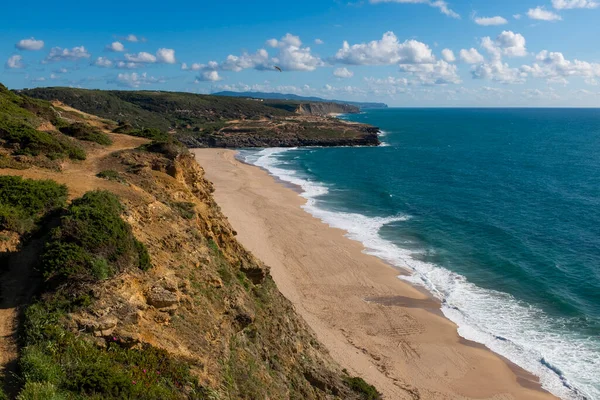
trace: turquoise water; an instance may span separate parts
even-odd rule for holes
[[[281,179],[301,185],[308,202],[305,209],[329,224],[346,230],[350,238],[363,242],[368,252],[413,272],[408,281],[424,286],[443,301],[442,312],[457,323],[461,336],[482,343],[540,377],[544,387],[564,399],[600,399],[600,109],[385,109],[345,117],[381,127],[384,146],[373,148],[329,148],[248,150],[241,153],[247,161],[262,166]]]

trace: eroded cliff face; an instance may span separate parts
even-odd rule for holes
[[[360,111],[359,107],[356,106],[338,103],[320,102],[316,102],[312,103],[306,103],[300,104],[296,110],[296,113],[303,115],[315,115],[324,116],[332,114],[350,114],[359,113]]]
[[[120,195],[126,208],[124,219],[132,226],[135,236],[147,245],[154,267],[150,272],[130,271],[90,288],[94,299],[92,305],[69,316],[72,331],[87,332],[102,347],[114,339],[127,346],[153,345],[189,361],[201,384],[220,399],[268,399],[291,398],[314,399],[337,398],[361,398],[344,383],[344,375],[317,341],[308,327],[277,289],[266,267],[238,243],[233,230],[212,197],[213,186],[204,177],[204,171],[187,152],[172,157],[134,150],[121,152],[104,160],[103,167],[119,171],[124,178],[128,189]]]

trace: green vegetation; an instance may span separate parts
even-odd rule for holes
[[[110,338],[105,349],[101,349],[84,335],[76,335],[63,327],[66,312],[73,311],[75,304],[62,301],[59,295],[55,295],[43,302],[39,302],[29,307],[25,313],[24,332],[24,347],[19,361],[24,387],[18,399],[56,399],[79,398],[116,399],[162,399],[203,398],[203,390],[192,375],[186,362],[170,356],[166,351],[146,345],[139,349],[131,349],[122,346],[117,337]]]
[[[120,215],[123,209],[117,197],[109,192],[103,191],[87,192],[82,198],[73,201],[62,218],[60,226],[54,229],[41,257],[40,268],[46,278],[90,280],[100,280],[105,279],[131,266],[135,266],[143,270],[151,268],[150,260],[146,247],[135,239],[128,224],[121,219]]]
[[[189,153],[188,148],[178,141],[173,139],[166,141],[154,141],[148,144],[140,146],[140,150],[161,154],[172,160],[180,155]]]
[[[29,98],[12,92],[0,84],[0,146],[10,149],[14,155],[27,155],[32,156],[45,155],[51,159],[55,159],[67,157],[80,160],[85,159],[85,150],[75,142],[61,135],[37,130],[38,126],[45,121],[49,122],[58,127],[64,126],[65,122],[56,113],[49,103],[41,100]]]
[[[0,400],[8,400],[8,396],[5,393],[1,387],[0,388]]]
[[[23,91],[29,96],[47,100],[57,99],[70,106],[82,111],[117,121],[121,121],[122,126],[128,124],[134,129],[143,130],[147,128],[154,128],[164,133],[174,128],[179,132],[184,131],[202,130],[211,127],[210,123],[220,123],[227,120],[251,118],[257,116],[280,116],[291,115],[287,111],[264,106],[261,102],[225,97],[176,92],[138,91],[111,91],[89,90],[58,87],[52,88],[38,88]]]
[[[178,212],[183,218],[188,219],[192,219],[196,216],[195,205],[194,203],[188,202],[173,202],[172,204],[171,202],[171,207],[178,211]]]
[[[67,187],[50,180],[37,180],[25,179],[15,176],[0,176],[0,229],[13,231],[22,234],[32,231],[43,216],[51,211],[59,209],[65,206],[68,192]]]
[[[114,133],[125,134],[133,136],[146,138],[154,140],[163,141],[168,140],[169,136],[168,134],[163,132],[159,129],[153,128],[148,128],[138,129],[133,127],[130,123],[126,122],[121,122],[118,127],[113,130]]]
[[[61,132],[67,135],[75,138],[79,140],[89,141],[97,143],[103,145],[111,145],[112,141],[109,136],[102,132],[98,129],[89,125],[82,123],[74,123],[60,128]]]
[[[363,400],[377,400],[381,399],[381,394],[377,391],[375,387],[369,384],[359,377],[347,377],[343,379],[349,387],[355,392],[360,395]]]
[[[102,170],[104,171],[99,172],[96,176],[100,178],[112,181],[120,182],[121,183],[125,183],[125,180],[118,171],[112,170]]]

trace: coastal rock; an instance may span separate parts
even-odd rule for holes
[[[165,308],[177,305],[179,299],[177,294],[166,289],[160,286],[155,286],[146,293],[146,299],[148,304],[153,306],[157,308]]]

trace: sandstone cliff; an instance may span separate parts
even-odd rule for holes
[[[351,105],[345,104],[325,102],[316,102],[312,103],[303,103],[298,106],[295,112],[302,115],[315,115],[326,116],[332,114],[352,114],[359,113],[360,111],[359,107]]]

